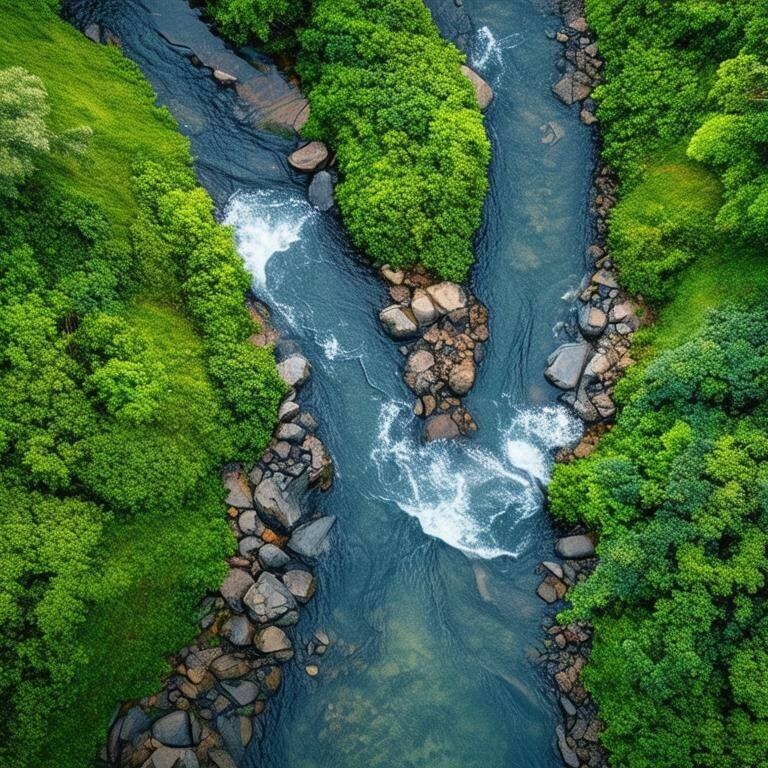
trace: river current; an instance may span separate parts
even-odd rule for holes
[[[486,117],[494,146],[491,182],[472,281],[475,294],[491,309],[491,338],[476,387],[466,401],[480,429],[470,440],[424,445],[420,439],[422,423],[410,414],[411,395],[401,380],[402,359],[396,345],[381,332],[376,313],[386,304],[386,288],[355,254],[336,214],[317,213],[306,201],[307,178],[290,170],[285,160],[293,142],[259,128],[234,91],[220,88],[205,69],[193,67],[188,53],[203,48],[234,58],[182,0],[72,0],[64,5],[79,25],[98,20],[112,29],[190,138],[199,176],[236,234],[238,248],[254,278],[254,291],[273,308],[275,323],[284,336],[283,354],[297,344],[313,365],[313,376],[304,393],[321,425],[319,433],[333,455],[337,472],[333,489],[316,502],[338,518],[331,552],[318,563],[319,591],[302,616],[297,635],[306,642],[319,627],[334,640],[314,679],[305,674],[302,663],[287,664],[285,684],[268,709],[265,739],[248,754],[248,766],[274,768],[549,768],[562,765],[553,739],[558,707],[533,659],[545,606],[535,595],[537,562],[552,556],[552,531],[542,501],[554,450],[577,439],[582,426],[561,406],[542,376],[548,354],[566,337],[573,318],[572,298],[585,270],[584,252],[589,236],[586,206],[593,160],[591,138],[575,110],[560,104],[550,92],[560,47],[544,33],[558,29],[560,19],[537,0],[463,0],[472,22],[468,43],[470,63],[492,84],[497,95]],[[249,62],[264,72],[269,64],[250,51]]]

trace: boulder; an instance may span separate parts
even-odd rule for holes
[[[298,443],[302,441],[306,433],[306,432],[302,427],[294,423],[290,422],[280,424],[276,431],[276,439],[289,442]]]
[[[238,526],[243,534],[250,536],[261,536],[265,529],[263,522],[259,518],[255,510],[251,509],[247,509],[241,513],[238,519]]]
[[[429,351],[425,349],[421,349],[414,352],[409,355],[406,361],[405,370],[406,375],[412,374],[417,376],[432,368],[435,364],[435,359],[433,354]]]
[[[292,643],[284,631],[278,627],[272,626],[268,626],[257,633],[254,640],[254,644],[257,650],[264,654],[282,654],[279,658],[285,658],[285,652],[290,651],[292,656]]]
[[[241,556],[245,558],[253,557],[263,544],[263,540],[257,536],[247,536],[239,540],[238,547],[238,551]]]
[[[335,205],[333,180],[330,173],[326,171],[320,171],[313,176],[308,192],[308,197],[311,204],[320,211],[328,211]]]
[[[190,749],[180,749],[164,746],[156,749],[145,763],[143,763],[142,768],[199,768],[199,761],[194,751]]]
[[[96,23],[92,23],[87,25],[83,31],[83,34],[90,40],[95,43],[101,43],[103,37],[102,33],[102,29],[100,25]]]
[[[280,473],[276,473],[270,477],[265,479],[259,484],[254,492],[253,500],[260,514],[275,521],[286,530],[290,530],[296,525],[303,515],[299,499],[308,482],[308,477],[305,483],[298,479],[293,480]]]
[[[598,307],[588,304],[582,304],[578,313],[578,321],[579,327],[583,335],[589,337],[595,337],[600,335],[603,331],[608,322],[608,318],[605,312]]]
[[[462,74],[469,79],[475,91],[476,100],[481,111],[485,111],[490,105],[494,97],[493,89],[480,75],[466,65],[462,65],[461,70]]]
[[[595,552],[595,546],[591,539],[585,535],[573,535],[561,538],[556,543],[556,550],[560,556],[566,559],[580,559],[594,556]]]
[[[192,734],[189,715],[186,711],[180,710],[176,710],[160,718],[153,723],[151,730],[152,735],[156,740],[169,747],[185,747],[193,745]]]
[[[271,573],[265,572],[260,575],[258,579],[245,596],[243,602],[250,616],[257,622],[263,624],[277,621],[290,612],[295,611],[297,607],[296,601],[288,589]]]
[[[221,749],[213,749],[208,752],[208,757],[210,761],[215,768],[237,768],[236,764],[229,753]]]
[[[466,358],[460,363],[453,366],[450,370],[448,380],[450,388],[456,395],[461,396],[466,394],[471,390],[475,383],[476,371],[475,365],[472,358]]]
[[[573,389],[577,386],[592,348],[586,341],[573,343],[568,343],[561,346],[547,359],[548,366],[545,372],[545,377],[555,386],[564,390]]]
[[[214,659],[209,666],[210,671],[220,680],[234,679],[242,677],[250,671],[250,666],[247,660],[233,654],[227,654]]]
[[[383,278],[393,286],[400,286],[403,284],[405,277],[405,273],[401,270],[394,270],[388,265],[383,265],[380,270]]]
[[[257,698],[259,694],[259,687],[253,682],[249,680],[241,680],[232,682],[222,682],[222,687],[228,696],[239,706],[246,706],[254,702]]]
[[[581,16],[571,21],[568,25],[570,28],[578,32],[583,33],[587,32],[589,28],[588,24],[585,17]]]
[[[234,85],[237,81],[237,77],[225,71],[216,68],[213,72],[213,77],[218,83],[222,85],[229,86]]]
[[[278,414],[279,421],[284,422],[289,421],[299,413],[300,409],[299,405],[293,400],[285,400],[281,405]]]
[[[587,98],[591,92],[591,88],[588,86],[575,80],[573,73],[568,73],[552,86],[553,91],[565,104],[570,105]]]
[[[288,542],[288,548],[302,557],[315,558],[327,549],[327,538],[336,520],[336,516],[327,516],[312,521],[296,528]]]
[[[316,586],[316,581],[314,577],[309,571],[294,569],[286,572],[282,577],[283,583],[299,603],[305,603],[313,596]]]
[[[563,570],[560,564],[550,561],[542,561],[542,567],[548,571],[552,575],[559,579],[563,579],[564,575]]]
[[[414,335],[418,332],[418,323],[412,310],[397,304],[393,304],[382,310],[379,314],[379,318],[384,328],[388,335],[395,339],[403,339],[408,338]]]
[[[425,440],[430,441],[441,439],[452,439],[457,437],[461,434],[458,426],[448,413],[442,413],[434,416],[427,419],[425,429]]]
[[[325,144],[318,141],[313,141],[297,149],[288,157],[288,162],[294,169],[304,172],[314,172],[324,167],[328,159],[329,153]]]
[[[299,354],[294,354],[277,364],[278,373],[285,383],[290,387],[299,387],[307,381],[310,375],[311,367],[307,359]]]
[[[231,617],[225,621],[220,630],[221,635],[228,639],[234,645],[244,647],[249,646],[252,642],[254,634],[254,627],[245,615],[239,614]]]
[[[434,285],[428,286],[426,290],[433,303],[441,313],[447,314],[461,308],[465,307],[467,303],[467,295],[463,288],[459,285],[452,282],[446,281]]]
[[[290,562],[290,557],[281,549],[274,544],[268,543],[263,546],[259,551],[258,556],[259,561],[264,568],[268,570],[280,569]]]
[[[319,481],[323,490],[330,486],[332,478],[332,459],[328,454],[323,443],[315,435],[308,435],[301,446],[310,453],[311,459],[309,477],[309,482],[313,484]]]
[[[605,269],[601,269],[592,275],[591,282],[605,287],[609,289],[616,289],[619,287],[617,279],[613,273]]]
[[[232,610],[242,614],[244,608],[242,600],[247,591],[254,585],[254,579],[245,571],[238,568],[231,568],[222,585],[220,591],[222,596]]]
[[[246,508],[252,506],[250,489],[247,478],[239,472],[227,472],[223,478],[223,484],[228,491],[228,495],[225,502],[228,506],[232,506],[238,508]]]
[[[556,731],[558,747],[562,756],[565,765],[571,768],[579,768],[580,764],[581,764],[578,756],[571,747],[567,743],[565,731],[562,725],[557,725]]]
[[[438,311],[427,292],[422,289],[416,289],[413,294],[410,306],[417,322],[421,325],[428,325],[434,322],[438,317]]]

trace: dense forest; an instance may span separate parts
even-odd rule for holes
[[[588,618],[595,626],[594,648],[584,677],[607,726],[602,738],[616,768],[758,767],[768,765],[768,712],[761,694],[768,680],[768,611],[766,607],[768,524],[768,353],[765,246],[768,241],[768,187],[766,130],[768,83],[768,5],[763,1],[721,2],[713,0],[587,0],[587,11],[605,61],[606,81],[596,92],[607,161],[620,174],[620,199],[610,222],[609,246],[627,288],[645,297],[657,323],[636,335],[633,355],[640,360],[616,390],[621,409],[616,425],[590,457],[557,468],[550,489],[551,510],[564,522],[584,522],[599,533],[600,564],[592,576],[574,590],[565,619]]]
[[[226,35],[240,43],[255,39],[290,51],[298,57],[296,67],[311,106],[310,118],[301,135],[325,141],[335,152],[341,179],[336,195],[345,224],[356,244],[375,263],[401,267],[419,263],[445,279],[464,281],[473,262],[473,236],[479,225],[486,190],[490,148],[472,86],[459,70],[463,57],[453,45],[442,40],[423,0],[317,0],[309,4],[279,0],[212,0],[208,7]]]
[[[255,328],[243,300],[250,283],[228,231],[214,222],[211,200],[195,183],[188,146],[168,113],[153,106],[154,95],[138,70],[116,49],[94,45],[58,18],[52,3],[34,0],[20,4],[0,1],[0,300],[0,563],[0,764],[15,768],[83,768],[100,748],[116,702],[153,693],[167,668],[163,655],[182,646],[193,634],[199,597],[220,583],[233,541],[225,520],[219,470],[228,459],[257,457],[269,438],[284,389],[271,351],[245,343]]]

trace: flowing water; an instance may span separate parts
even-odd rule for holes
[[[248,754],[248,765],[275,768],[550,768],[561,765],[554,742],[557,706],[532,658],[545,608],[535,595],[537,562],[552,555],[552,534],[542,502],[553,450],[576,439],[581,427],[561,406],[541,375],[546,359],[572,324],[571,298],[581,279],[588,234],[586,204],[592,162],[590,137],[574,110],[562,106],[550,93],[559,47],[545,36],[559,21],[536,0],[463,0],[473,22],[469,59],[494,86],[497,96],[486,118],[494,143],[494,162],[472,287],[491,310],[491,339],[477,385],[466,400],[481,429],[470,441],[424,445],[420,440],[421,423],[410,414],[411,397],[401,380],[402,359],[395,344],[381,333],[376,314],[386,301],[385,287],[359,261],[335,215],[315,212],[305,200],[307,179],[287,168],[288,140],[252,127],[258,122],[233,91],[219,88],[207,72],[190,64],[190,48],[233,58],[182,0],[71,0],[68,10],[79,24],[99,19],[115,31],[191,139],[200,177],[235,230],[239,249],[253,275],[255,292],[273,306],[276,324],[311,360],[314,375],[306,392],[338,470],[332,491],[316,499],[326,512],[338,516],[333,549],[317,566],[320,588],[297,629],[304,642],[320,627],[334,639],[315,679],[304,674],[302,657],[286,668],[286,683],[268,708],[267,737]],[[256,57],[257,72],[272,77],[268,64]]]

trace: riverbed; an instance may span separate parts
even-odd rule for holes
[[[318,563],[319,593],[302,616],[297,635],[307,641],[321,627],[333,640],[316,677],[306,675],[302,656],[287,666],[282,692],[269,704],[265,737],[247,757],[247,765],[274,768],[518,768],[553,768],[562,764],[553,739],[558,706],[533,659],[546,606],[536,597],[536,563],[552,555],[552,534],[542,500],[555,449],[576,439],[582,429],[541,376],[548,355],[564,339],[573,317],[572,298],[583,276],[588,235],[586,208],[593,160],[590,133],[579,121],[577,109],[563,106],[551,93],[560,47],[546,35],[559,27],[558,17],[536,0],[463,0],[472,21],[467,39],[470,62],[493,86],[497,95],[486,117],[494,146],[491,182],[472,281],[475,294],[491,309],[491,338],[476,386],[466,401],[480,428],[469,440],[422,444],[421,423],[410,412],[411,397],[401,379],[402,358],[395,344],[381,332],[376,313],[387,303],[385,287],[355,253],[335,213],[319,214],[306,201],[307,178],[290,170],[285,159],[295,142],[265,129],[259,113],[190,60],[190,50],[215,48],[220,57],[232,56],[182,0],[74,0],[68,4],[80,23],[99,20],[116,34],[190,138],[199,176],[236,234],[239,249],[254,278],[254,291],[273,308],[275,323],[285,339],[278,352],[285,355],[296,343],[313,364],[313,376],[304,393],[321,425],[319,434],[333,455],[337,472],[333,489],[316,500],[325,512],[338,516],[331,553]],[[253,51],[237,63],[273,78],[271,64]]]

